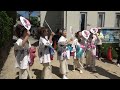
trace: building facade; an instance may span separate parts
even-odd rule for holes
[[[120,28],[120,11],[42,11],[40,12],[41,18],[41,26],[43,26],[47,24],[44,21],[46,20],[49,25],[52,29],[54,31],[58,28],[63,28],[63,26],[66,30],[67,28],[67,37],[70,38],[71,36],[70,30],[70,26],[72,26],[73,30],[74,33],[80,30],[83,31],[81,30],[90,29],[92,27],[99,27],[114,28]]]

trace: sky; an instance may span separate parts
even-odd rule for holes
[[[18,13],[27,18],[28,18],[28,13],[25,11],[17,11],[17,13]],[[32,11],[34,12],[30,15],[33,16],[38,16],[39,15],[39,11]]]

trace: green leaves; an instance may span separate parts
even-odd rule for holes
[[[3,45],[4,47],[5,42],[8,42],[10,40],[10,36],[12,32],[11,33],[11,28],[13,24],[13,19],[8,16],[6,12],[7,11],[0,11],[0,49]]]
[[[38,17],[35,17],[31,16],[30,19],[30,23],[34,26],[39,26],[40,21],[39,23],[38,21]]]
[[[116,51],[115,48],[118,47],[118,44],[110,43],[105,43],[101,46],[103,47],[101,51],[102,51],[106,58],[107,56],[109,46],[112,46],[112,55],[113,59],[116,59],[118,56]]]

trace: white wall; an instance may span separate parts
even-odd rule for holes
[[[79,11],[67,11],[67,37],[68,39],[71,38],[70,27],[71,25],[73,27],[74,33],[78,31],[79,29],[79,25],[80,19],[79,15],[80,15]]]
[[[86,11],[88,12],[87,23],[91,25],[91,27],[95,27],[97,26],[98,18],[98,12],[105,12],[105,22],[104,27],[110,27],[108,28],[113,27],[115,26],[115,15],[116,17],[115,13],[118,13],[116,12],[120,13],[120,11]],[[87,29],[91,28],[88,26],[87,25]]]
[[[104,27],[114,27],[115,25],[115,13],[120,13],[120,11],[67,11],[67,37],[70,38],[71,37],[70,30],[70,26],[72,26],[74,31],[74,33],[78,31],[80,28],[80,12],[87,12],[87,25],[91,25],[86,27],[88,28],[86,29],[88,29],[92,27],[97,27],[98,17],[98,12],[105,12],[105,23]],[[46,12],[48,11],[41,11],[41,27],[43,25],[44,19],[46,15]],[[65,29],[66,21],[66,11],[64,11],[64,27]]]
[[[87,11],[87,29],[90,29],[92,27],[96,27],[97,25],[97,11]],[[89,25],[91,26],[88,26]]]
[[[47,11],[42,11],[40,12],[41,16],[41,25],[42,27],[45,19],[45,18]]]
[[[78,31],[80,28],[80,12],[87,12],[87,29],[90,29],[92,27],[97,27],[98,17],[98,12],[105,12],[105,23],[104,27],[114,27],[115,25],[115,13],[120,13],[120,11],[67,11],[67,37],[70,38],[71,37],[70,32],[69,28],[70,30],[70,26],[73,26],[74,32]]]
[[[103,27],[114,27],[115,25],[115,12],[113,11],[106,11],[105,14],[105,26]]]

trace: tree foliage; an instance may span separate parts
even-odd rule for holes
[[[31,24],[35,27],[38,26],[39,26],[40,21],[39,23],[38,18],[39,17],[35,17],[31,16],[30,19]]]
[[[7,42],[9,42],[12,32],[11,33],[11,28],[13,24],[13,19],[8,16],[6,12],[7,11],[0,11],[0,48],[3,46],[5,46],[3,45]]]
[[[20,16],[23,16],[21,14],[17,13],[17,15],[16,19],[19,20]]]
[[[32,13],[35,11],[26,11],[27,14],[28,12],[29,20],[32,19],[30,18]]]

